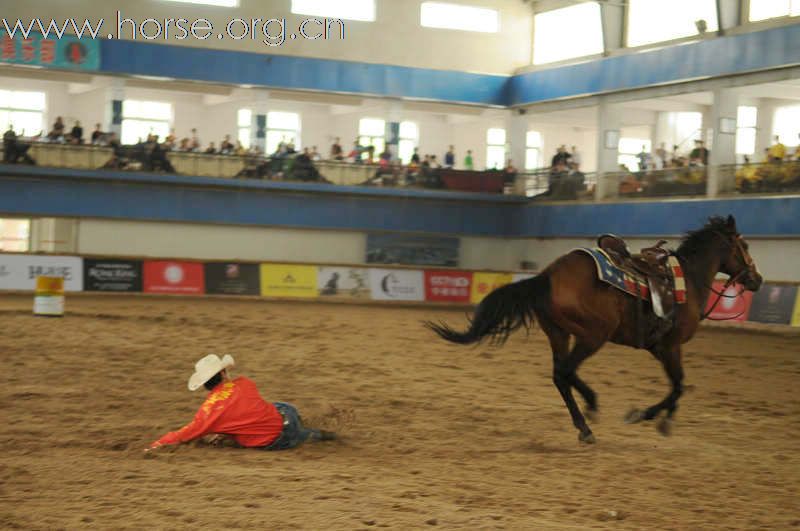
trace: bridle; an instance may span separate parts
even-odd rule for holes
[[[744,310],[734,316],[720,319],[709,317],[717,306],[722,298],[727,298],[736,299],[742,296],[745,290],[744,285],[736,295],[728,295],[725,293],[730,286],[735,284],[741,277],[755,271],[755,265],[752,259],[745,251],[742,244],[742,238],[740,234],[737,234],[732,244],[728,236],[716,230],[715,234],[719,235],[728,248],[734,251],[738,251],[738,255],[743,263],[744,267],[739,272],[734,275],[729,277],[720,291],[715,290],[713,286],[705,286],[718,297],[707,311],[701,313],[701,320],[707,319],[715,321],[721,321],[737,319],[746,311]]]

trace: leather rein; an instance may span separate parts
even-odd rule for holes
[[[754,265],[752,259],[745,253],[741,243],[741,235],[736,235],[733,245],[726,236],[721,233],[718,233],[729,248],[735,247],[739,252],[745,267],[739,271],[736,275],[729,277],[720,291],[715,290],[713,286],[705,286],[718,297],[708,310],[701,314],[700,320],[708,319],[714,321],[722,321],[733,320],[743,315],[746,310],[743,310],[734,316],[723,318],[713,318],[709,316],[717,306],[722,298],[736,299],[742,296],[745,290],[744,285],[736,295],[728,295],[724,292],[732,285],[733,285],[744,275],[748,274]]]

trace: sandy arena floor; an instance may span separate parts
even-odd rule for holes
[[[682,400],[672,438],[662,438],[652,424],[629,426],[620,421],[628,407],[648,405],[664,397],[668,387],[659,365],[645,352],[610,345],[586,363],[581,373],[600,395],[601,417],[593,426],[599,444],[582,447],[551,379],[550,353],[542,333],[515,336],[503,349],[459,348],[434,339],[419,323],[427,317],[463,323],[463,311],[454,311],[235,300],[204,300],[73,296],[68,299],[68,317],[59,320],[31,317],[31,296],[3,296],[0,300],[0,407],[3,413],[0,450],[0,528],[176,529],[180,528],[327,529],[412,528],[513,529],[783,529],[800,526],[800,338],[705,330],[684,350],[688,385],[693,387]],[[267,399],[293,401],[307,418],[342,432],[343,440],[280,453],[186,445],[146,457],[141,450],[156,437],[189,421],[205,395],[185,390],[195,359],[208,352],[234,354],[238,372],[254,379]]]

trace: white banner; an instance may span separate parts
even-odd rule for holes
[[[320,266],[318,270],[317,283],[320,297],[369,298],[370,291],[368,270],[364,268],[338,267],[332,267]]]
[[[83,291],[83,262],[82,258],[70,256],[47,256],[20,254],[0,254],[0,290],[35,290],[36,276],[52,276],[63,277],[65,291]]]
[[[422,271],[404,270],[376,269],[370,269],[369,274],[371,298],[377,300],[423,301],[425,297],[424,280],[424,275]]]

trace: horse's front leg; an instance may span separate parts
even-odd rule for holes
[[[629,412],[624,420],[628,423],[635,423],[644,420],[652,420],[663,410],[667,411],[666,417],[659,422],[658,429],[664,435],[669,435],[671,430],[672,418],[677,408],[677,402],[683,392],[683,381],[684,375],[682,365],[682,353],[679,345],[668,349],[655,349],[650,352],[660,360],[669,379],[672,387],[671,391],[664,400],[644,410],[635,409]]]

